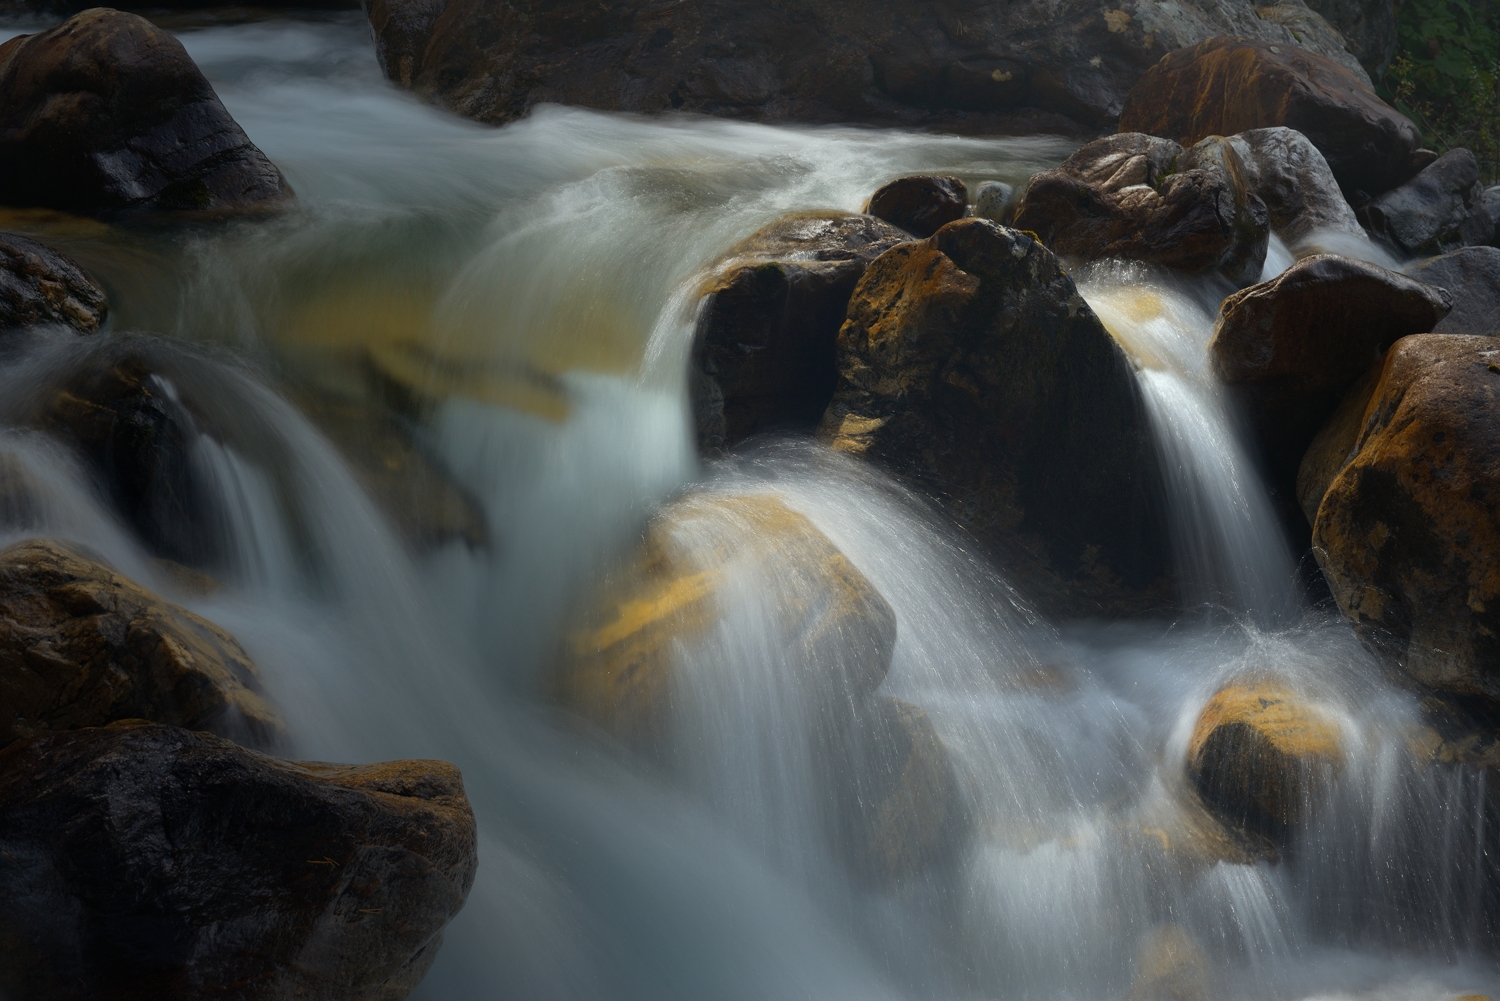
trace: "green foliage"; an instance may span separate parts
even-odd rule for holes
[[[1396,55],[1381,85],[1382,95],[1422,129],[1426,146],[1440,152],[1464,146],[1476,153],[1486,185],[1500,181],[1500,72],[1500,3],[1495,0],[1404,0],[1398,16],[1398,42]]]

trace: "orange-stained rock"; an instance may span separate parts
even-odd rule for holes
[[[126,718],[142,718],[216,733],[250,744],[270,744],[285,732],[277,713],[263,696],[256,667],[233,637],[212,623],[149,592],[94,559],[53,542],[39,540],[14,545],[0,554],[0,747],[33,734],[98,726]]]
[[[1127,96],[1119,120],[1119,131],[1147,133],[1190,145],[1212,135],[1228,136],[1254,129],[1284,126],[1300,131],[1318,148],[1344,190],[1376,195],[1409,179],[1421,165],[1411,158],[1422,144],[1417,126],[1377,97],[1367,83],[1334,60],[1294,45],[1280,45],[1221,35],[1168,53],[1139,79]]]
[[[1204,801],[1231,824],[1253,832],[1265,832],[1301,822],[1310,798],[1343,759],[1340,726],[1297,693],[1276,683],[1230,685],[1216,693],[1203,709],[1193,730],[1188,751],[1188,771]]]
[[[764,637],[787,652],[794,683],[815,712],[837,729],[851,710],[872,694],[889,667],[896,635],[895,615],[880,593],[807,518],[770,494],[730,495],[704,492],[676,499],[650,521],[640,551],[582,615],[552,678],[552,690],[556,700],[633,749],[658,757],[672,754],[673,706],[680,693],[679,671],[688,660],[700,666],[713,629],[730,612],[737,582],[774,597]],[[710,671],[722,663],[710,654]]]
[[[1500,343],[1491,337],[1425,335],[1405,338],[1390,348],[1355,444],[1356,453],[1333,481],[1319,506],[1313,537],[1314,550],[1340,608],[1371,638],[1387,643],[1408,674],[1437,690],[1500,700]]]

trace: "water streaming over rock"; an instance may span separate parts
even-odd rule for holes
[[[855,209],[880,182],[919,169],[1017,183],[1070,150],[1054,139],[966,139],[835,128],[780,128],[688,118],[639,119],[548,107],[501,131],[457,121],[383,84],[360,19],[341,15],[190,28],[180,36],[235,116],[299,191],[299,207],[278,219],[168,234],[20,213],[5,219],[71,253],[110,286],[113,326],[89,341],[48,330],[6,346],[0,462],[8,539],[44,534],[73,539],[234,632],[262,667],[295,737],[287,753],[339,761],[436,755],[462,766],[482,836],[480,880],[418,997],[437,999],[1141,998],[1174,997],[1437,999],[1495,990],[1493,820],[1482,774],[1422,769],[1406,744],[1414,709],[1330,611],[1308,605],[1233,411],[1209,377],[1205,348],[1220,290],[1176,284],[1138,269],[1102,264],[1076,274],[1082,293],[1137,362],[1164,458],[1189,604],[1208,609],[1175,622],[1049,624],[921,499],[867,466],[803,441],[767,441],[704,468],[693,455],[682,372],[702,268],[732,242],[791,209]],[[850,864],[837,796],[869,777],[859,741],[820,722],[795,671],[839,667],[783,623],[807,601],[806,583],[716,556],[723,524],[682,522],[673,542],[728,583],[708,637],[680,648],[673,734],[681,767],[651,765],[550,707],[543,678],[579,603],[629,554],[649,513],[682,490],[697,498],[773,495],[839,549],[890,605],[897,633],[879,696],[920,710],[945,749],[957,795],[942,849],[893,882]],[[143,358],[159,389],[190,412],[185,469],[205,500],[219,590],[191,592],[146,547],[61,432],[39,432],[38,409],[75,375]],[[1201,709],[1229,683],[1273,684],[1313,707],[1337,752],[1277,863],[1236,844],[1190,790],[1184,767]],[[290,401],[311,392],[388,409],[481,505],[490,542],[411,549],[325,436]],[[1149,983],[1166,956],[1180,987]],[[926,732],[898,709],[911,748]]]

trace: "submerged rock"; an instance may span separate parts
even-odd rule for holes
[[[1355,454],[1333,480],[1318,509],[1313,536],[1314,550],[1338,605],[1362,633],[1391,652],[1411,677],[1439,691],[1500,701],[1500,493],[1500,341],[1486,337],[1426,335],[1401,339],[1387,354],[1355,444]]]
[[[1401,253],[1432,253],[1469,244],[1486,244],[1494,235],[1494,224],[1484,206],[1477,159],[1468,149],[1454,149],[1438,158],[1405,183],[1378,196],[1360,209],[1360,216],[1372,233]]]
[[[0,234],[0,329],[54,323],[70,326],[82,333],[95,333],[108,312],[105,292],[73,261],[46,246],[13,234]]]
[[[838,342],[840,383],[818,434],[835,449],[874,461],[931,495],[998,560],[1010,580],[1050,612],[1092,614],[1144,611],[1169,601],[1166,530],[1158,506],[1161,477],[1149,419],[1130,364],[1048,250],[1028,235],[972,217],[948,224],[926,241],[900,244],[873,262],[855,290]]]
[[[1214,371],[1241,399],[1276,479],[1290,483],[1310,442],[1350,386],[1371,367],[1390,343],[1409,334],[1429,331],[1450,309],[1447,293],[1375,265],[1332,255],[1316,255],[1299,261],[1276,278],[1233,294],[1223,301],[1209,348]]]
[[[1476,246],[1460,249],[1406,266],[1405,273],[1411,278],[1448,291],[1453,303],[1452,311],[1432,328],[1432,333],[1487,336],[1500,335],[1500,248]]]
[[[252,745],[270,745],[286,733],[280,718],[264,697],[256,667],[233,637],[212,623],[148,591],[94,559],[50,541],[38,540],[15,545],[0,553],[0,746],[38,733],[100,726],[121,719],[138,718],[208,731]]]
[[[1188,933],[1178,924],[1160,925],[1142,937],[1135,960],[1135,976],[1125,1001],[1207,1001],[1211,997],[1209,961],[1203,951]]]
[[[1298,47],[1232,37],[1217,37],[1166,55],[1143,75],[1126,98],[1118,126],[1122,132],[1141,132],[1191,145],[1209,136],[1228,136],[1257,129],[1285,126],[1302,133],[1320,151],[1345,193],[1377,194],[1399,185],[1418,171],[1411,157],[1421,146],[1421,134],[1409,120],[1379,99],[1364,80],[1330,58]]]
[[[1237,155],[1236,164],[1245,187],[1266,205],[1270,230],[1299,254],[1316,247],[1319,236],[1364,235],[1354,212],[1344,197],[1323,155],[1303,134],[1287,127],[1252,129],[1227,139]]]
[[[87,213],[147,210],[231,211],[277,204],[292,195],[281,174],[233,120],[179,41],[140,16],[94,7],[49,30],[13,38],[0,46],[0,200],[15,206],[36,206]]]
[[[1176,142],[1128,132],[1091,142],[1072,154],[1060,167],[1033,175],[1018,204],[1013,222],[1018,229],[1035,232],[1052,251],[1064,257],[1085,260],[1114,257],[1150,262],[1189,272],[1218,271],[1240,287],[1256,280],[1262,271],[1268,242],[1266,205],[1241,182],[1243,171],[1236,149],[1220,137],[1209,138],[1186,152]]]
[[[35,736],[0,751],[0,873],[0,991],[29,1001],[223,998],[232,1001],[295,997],[312,1001],[398,1001],[414,988],[436,956],[444,928],[465,902],[476,868],[475,824],[456,768],[440,761],[403,761],[361,766],[290,762],[268,757],[211,735],[134,720],[106,727]]]
[[[776,428],[810,428],[816,424],[832,395],[836,379],[834,343],[853,288],[871,260],[888,248],[911,238],[904,232],[869,215],[794,214],[767,225],[729,251],[708,287],[692,345],[690,387],[700,450],[711,453],[730,448],[752,435]]]
[[[1268,834],[1299,824],[1306,816],[1314,795],[1343,763],[1342,735],[1338,723],[1289,688],[1270,683],[1231,685],[1217,692],[1202,710],[1189,742],[1188,772],[1203,800],[1228,822],[1247,831]]]
[[[968,210],[967,189],[962,180],[954,177],[930,176],[909,176],[893,181],[878,189],[871,197],[867,210],[869,214],[890,223],[919,238],[926,238],[947,223],[964,217]]]

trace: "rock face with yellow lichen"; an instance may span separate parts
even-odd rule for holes
[[[839,386],[818,433],[832,448],[876,462],[932,496],[995,557],[1009,578],[1044,609],[1062,614],[1138,613],[1170,604],[1169,543],[1162,510],[1162,478],[1148,416],[1130,363],[1047,249],[1030,236],[977,217],[949,223],[927,240],[898,245],[875,260],[856,288],[838,343]]]
[[[1364,410],[1351,457],[1330,484],[1318,507],[1313,538],[1314,550],[1338,604],[1364,634],[1388,647],[1413,678],[1438,690],[1500,702],[1500,508],[1500,349],[1493,338],[1451,335],[1423,335],[1402,339],[1388,352],[1375,389]]]

